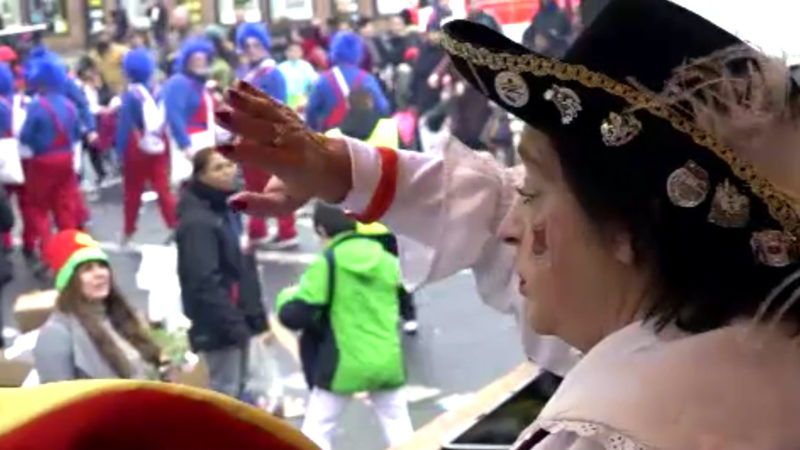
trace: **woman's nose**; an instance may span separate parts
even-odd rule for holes
[[[519,203],[517,200],[501,222],[498,233],[501,239],[509,245],[519,245],[522,237],[523,227],[523,222],[519,210]]]

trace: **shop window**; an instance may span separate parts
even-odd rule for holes
[[[151,27],[151,21],[148,15],[149,0],[121,0],[120,4],[126,12],[130,23],[133,28],[140,29],[145,29]]]
[[[67,0],[28,0],[29,19],[31,24],[49,24],[53,33],[58,34],[64,34],[69,33],[69,23],[67,9]]]
[[[375,10],[377,15],[382,16],[394,15],[400,13],[404,9],[411,6],[412,2],[396,0],[375,0]]]
[[[313,0],[270,0],[271,21],[276,21],[282,18],[286,18],[299,21],[310,20],[314,17],[314,11]]]
[[[332,10],[335,14],[339,15],[350,16],[354,16],[358,14],[359,10],[359,5],[357,0],[331,0],[331,4]]]
[[[195,25],[202,24],[203,20],[203,0],[183,0],[178,3],[185,6],[189,14],[189,20],[191,24]]]
[[[22,21],[20,2],[17,0],[0,0],[0,20],[3,28],[15,25],[20,25]]]
[[[224,25],[232,25],[236,23],[236,17],[238,11],[244,13],[244,21],[249,22],[259,22],[263,20],[265,15],[262,11],[261,0],[217,0],[217,9],[219,22]]]

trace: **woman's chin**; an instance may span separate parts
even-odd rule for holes
[[[528,326],[536,333],[542,335],[553,335],[554,331],[550,321],[546,319],[546,315],[537,307],[537,303],[530,300],[527,300],[525,304],[525,314]]]

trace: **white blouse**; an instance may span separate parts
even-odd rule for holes
[[[404,277],[412,288],[439,280],[468,268],[474,275],[479,295],[485,303],[498,311],[516,316],[526,353],[530,359],[541,367],[562,376],[578,361],[580,354],[557,337],[535,335],[524,322],[524,301],[518,292],[513,260],[513,249],[498,237],[499,225],[517,198],[515,187],[522,181],[522,167],[510,169],[503,167],[488,155],[476,153],[454,139],[450,139],[443,150],[443,156],[398,150],[398,174],[396,195],[393,203],[381,221],[401,237],[410,238],[422,245],[411,248],[413,260],[404,257],[409,249],[400,249]],[[347,139],[352,163],[353,188],[342,204],[344,208],[358,212],[366,208],[380,179],[380,157],[374,147],[358,140]]]

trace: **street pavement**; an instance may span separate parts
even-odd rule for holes
[[[469,398],[472,393],[517,365],[523,358],[517,330],[511,317],[501,315],[482,304],[476,295],[471,275],[465,272],[425,288],[416,294],[420,325],[418,335],[404,337],[408,383],[406,394],[409,398],[413,424],[417,429],[447,409],[458,405]],[[122,291],[136,308],[146,312],[149,294],[136,283],[143,252],[149,249],[166,249],[163,245],[168,237],[154,201],[144,203],[133,245],[128,249],[121,249],[118,245],[122,224],[121,186],[117,182],[99,191],[99,198],[90,204],[92,212],[91,232],[109,253],[116,281]],[[292,285],[319,247],[308,217],[300,217],[297,222],[302,245],[291,251],[258,253],[265,305],[271,310],[275,294],[281,287]],[[335,449],[362,450],[377,450],[385,447],[378,421],[362,399],[356,399],[344,412],[334,438]],[[306,391],[294,353],[294,335],[285,330],[278,330],[283,338],[276,340],[275,354],[288,405],[301,412]],[[20,255],[16,252],[13,256],[16,277],[3,291],[2,302],[4,325],[13,327],[12,305],[18,294],[42,287],[31,275]],[[147,267],[158,272],[162,263],[168,277],[176,262],[151,257],[159,267]],[[298,427],[302,418],[296,417],[289,420]]]

